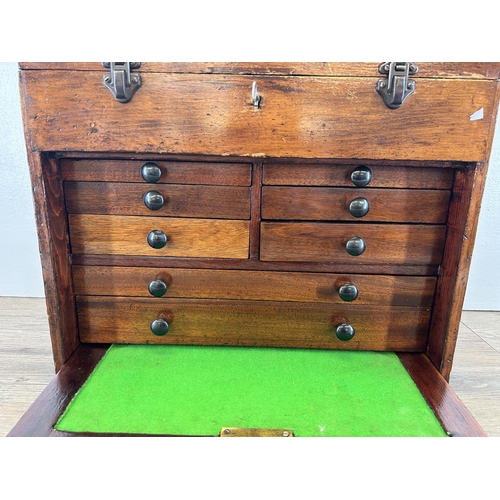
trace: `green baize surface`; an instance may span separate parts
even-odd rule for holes
[[[290,429],[298,437],[331,436],[353,437],[358,436],[446,436],[444,431],[396,355],[389,353],[271,348],[149,345],[113,345],[69,405],[56,426],[61,431],[80,432],[216,436],[225,427]]]

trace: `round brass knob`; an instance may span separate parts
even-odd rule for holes
[[[370,182],[372,178],[372,174],[371,170],[367,167],[363,166],[358,166],[352,171],[351,176],[351,180],[355,186],[359,187],[363,187],[367,186]]]
[[[354,336],[355,334],[355,330],[352,325],[343,323],[343,324],[338,325],[336,329],[336,335],[339,340],[343,341],[347,341],[351,340]]]
[[[163,207],[165,201],[163,196],[157,191],[152,190],[146,193],[143,198],[144,203],[148,209],[153,210],[158,210]]]
[[[346,283],[339,288],[338,293],[341,299],[347,302],[350,302],[356,299],[358,295],[358,290],[356,286],[354,284],[350,283]]]
[[[166,334],[169,330],[169,326],[166,320],[161,318],[160,318],[153,321],[150,326],[152,333],[158,336],[162,336]]]
[[[351,201],[349,205],[349,211],[352,216],[359,218],[364,216],[368,213],[370,208],[370,204],[366,198],[360,197]]]
[[[151,162],[147,162],[142,166],[141,171],[141,175],[144,180],[149,183],[156,183],[161,179],[162,172],[159,166]]]
[[[167,287],[166,283],[162,280],[160,279],[156,279],[151,282],[148,286],[148,290],[151,295],[155,297],[160,297],[164,295],[167,291]]]
[[[162,248],[166,245],[167,241],[168,241],[167,236],[163,231],[159,230],[153,230],[148,234],[147,239],[148,244],[153,248],[158,249]]]
[[[358,237],[354,237],[350,239],[349,239],[346,244],[346,249],[349,254],[353,256],[358,256],[362,254],[365,250],[366,248],[366,244],[364,240],[362,238]]]

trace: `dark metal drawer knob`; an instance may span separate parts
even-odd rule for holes
[[[346,244],[346,249],[349,254],[353,256],[358,256],[362,254],[365,250],[366,248],[366,244],[364,240],[362,238],[358,237],[354,237],[350,239],[349,239]]]
[[[163,231],[159,230],[152,230],[148,235],[147,240],[149,245],[153,248],[158,249],[162,248],[166,245],[168,240],[166,235]]]
[[[338,325],[336,329],[336,335],[339,340],[343,341],[347,341],[351,340],[354,336],[355,334],[355,330],[353,326],[352,325],[343,323],[343,324]]]
[[[367,186],[370,182],[372,178],[372,174],[371,170],[367,167],[363,166],[358,166],[351,174],[351,180],[355,186],[359,187],[363,187]]]
[[[153,321],[150,326],[152,333],[158,336],[162,336],[166,334],[168,332],[169,328],[168,322],[164,319],[160,318]]]
[[[338,293],[341,299],[347,302],[350,302],[356,299],[358,295],[358,290],[356,286],[354,284],[350,283],[346,283],[340,287]]]
[[[349,211],[352,216],[359,218],[364,216],[368,213],[370,208],[370,204],[366,198],[360,197],[351,201],[349,205]]]
[[[149,191],[144,195],[143,199],[144,203],[148,209],[153,210],[158,210],[162,208],[164,204],[164,197],[157,191]]]
[[[166,283],[162,280],[160,279],[156,279],[158,280],[154,280],[148,285],[148,289],[149,293],[155,297],[160,297],[164,295],[167,291],[167,287]]]
[[[161,179],[162,172],[159,166],[152,162],[148,162],[142,166],[141,171],[141,175],[144,180],[149,183],[156,183]]]

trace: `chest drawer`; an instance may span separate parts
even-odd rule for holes
[[[165,216],[232,219],[250,219],[250,191],[248,187],[230,186],[162,184],[152,186],[135,183],[84,182],[65,182],[65,195],[67,210],[70,214],[78,213],[95,214],[124,215]]]
[[[435,225],[373,224],[290,222],[262,222],[261,227],[261,259],[265,261],[301,261],[324,262],[340,262],[354,264],[405,264],[422,265],[437,264],[441,262],[446,232],[446,227]],[[347,250],[352,246],[351,255]]]
[[[61,164],[61,179],[68,181],[113,182],[167,184],[175,184],[229,186],[251,186],[251,165],[247,163],[242,163],[198,161],[133,160],[125,159],[104,159],[62,159]],[[152,167],[155,172],[156,177],[148,181],[143,176],[144,167]]]
[[[366,188],[430,189],[440,189],[447,190],[451,189],[453,182],[453,169],[443,168],[400,166],[393,166],[365,163],[351,165],[319,163],[308,163],[304,162],[294,163],[282,162],[278,163],[266,162],[263,167],[263,185],[290,186],[319,186],[354,187],[353,179],[361,169],[368,171],[370,180],[366,184]]]
[[[379,222],[395,222],[441,224],[446,223],[450,191],[433,190],[342,188],[264,186],[262,197],[262,219],[291,220],[330,220],[353,221],[357,220]]]
[[[379,350],[420,351],[425,345],[430,317],[430,308],[388,307],[361,307],[306,303],[180,299],[166,299],[159,302],[148,299],[132,299],[116,297],[78,297],[77,302],[80,335],[83,342],[128,343],[271,346],[360,350]],[[339,325],[351,325],[355,335],[348,341],[339,339],[336,332]],[[153,333],[157,319],[158,326],[167,325],[158,333]]]
[[[69,228],[71,248],[74,254],[161,256],[202,257],[247,259],[249,250],[249,222],[238,220],[196,219],[157,217],[111,216],[100,215],[74,214],[69,216]]]
[[[346,300],[357,306],[372,305],[424,307],[432,307],[436,277],[393,276],[353,274],[347,275],[324,273],[224,270],[167,268],[91,266],[72,266],[75,291],[77,295],[144,297],[223,299],[307,302],[318,302],[344,304]],[[348,290],[350,295],[345,299]]]

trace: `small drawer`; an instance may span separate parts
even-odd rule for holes
[[[81,342],[222,345],[267,346],[384,351],[422,351],[425,347],[430,317],[430,308],[387,307],[369,307],[337,306],[325,304],[181,299],[164,299],[161,303],[147,299],[112,298],[104,297],[77,297],[77,306]]]
[[[250,219],[250,188],[237,186],[181,185],[144,185],[139,183],[77,182],[69,181],[64,183],[66,205],[68,213],[78,213],[94,214],[162,216],[217,218],[230,219]]]
[[[377,275],[346,275],[323,273],[223,270],[170,268],[94,266],[73,266],[74,292],[79,295],[114,296],[169,298],[189,298],[308,302],[344,304],[348,302],[353,305],[362,307],[368,305],[426,307],[432,306],[436,281],[434,277],[393,276]]]
[[[133,182],[151,184],[178,184],[201,185],[222,185],[251,186],[251,164],[245,163],[200,162],[178,161],[115,160],[101,159],[97,160],[89,159],[62,159],[61,164],[61,176],[63,180],[72,181]]]
[[[356,264],[396,264],[419,265],[436,265],[441,263],[446,231],[446,227],[437,225],[372,224],[332,223],[316,223],[300,222],[294,223],[262,222],[261,227],[261,243],[260,258],[264,261],[332,262]]]
[[[343,165],[331,164],[283,163],[265,163],[263,169],[263,184],[268,185],[295,186],[317,186],[379,188],[417,189],[441,189],[448,190],[452,188],[454,172],[452,168],[439,168],[400,166],[387,166],[364,164]]]
[[[262,196],[262,219],[291,220],[336,220],[351,221],[356,220],[378,222],[396,222],[442,224],[446,222],[451,191],[437,190],[380,189],[362,189],[306,187],[264,186]]]
[[[231,220],[143,217],[135,216],[115,216],[75,214],[69,216],[69,228],[72,254],[125,255],[194,257],[247,259],[249,252],[249,221]]]

